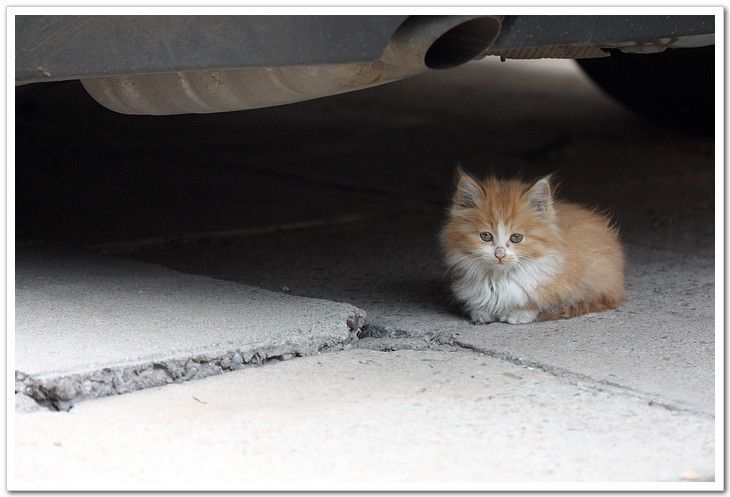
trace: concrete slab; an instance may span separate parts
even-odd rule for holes
[[[184,271],[199,272],[218,278],[245,282],[274,290],[286,286],[295,294],[352,302],[368,311],[366,335],[386,337],[415,337],[468,347],[482,352],[552,371],[590,379],[603,384],[620,386],[656,402],[708,413],[714,412],[714,267],[712,258],[654,249],[634,243],[628,243],[627,303],[619,310],[567,320],[515,326],[500,323],[472,326],[452,303],[436,241],[441,215],[439,211],[400,214],[388,220],[375,220],[303,232],[234,239],[228,244],[193,246],[134,255],[155,262]]]
[[[92,336],[97,328],[68,326],[65,333],[114,359],[114,346],[140,354],[134,368],[103,367],[95,373],[50,387],[24,377],[19,386],[62,407],[67,397],[124,391],[213,374],[245,362],[256,363],[346,341],[341,321],[351,307],[325,302],[336,325],[312,345],[284,338],[284,348],[239,348],[157,362],[145,354],[180,348],[175,319],[191,330],[217,326],[235,340],[235,320],[244,313],[221,294],[262,303],[260,318],[284,325],[298,308],[293,295],[351,303],[368,311],[369,324],[356,345],[380,350],[415,349],[417,355],[388,355],[324,354],[320,371],[307,358],[270,368],[246,368],[244,372],[76,405],[69,413],[36,412],[18,418],[19,478],[36,486],[51,480],[72,486],[80,477],[103,477],[99,485],[135,480],[150,486],[160,477],[192,489],[202,471],[238,487],[260,476],[270,478],[366,479],[371,477],[492,480],[641,480],[711,479],[714,353],[714,143],[712,138],[681,135],[644,122],[601,93],[570,61],[485,61],[373,89],[289,106],[240,113],[162,118],[121,116],[101,109],[73,83],[25,88],[39,98],[18,100],[16,221],[21,240],[49,240],[116,253],[202,276],[198,278],[128,261],[86,265],[89,256],[41,254],[27,244],[16,248],[34,275],[63,275],[62,286],[26,279],[25,317],[51,323],[139,323],[119,336]],[[620,311],[558,322],[516,327],[498,324],[480,327],[469,325],[451,304],[436,240],[456,161],[472,171],[532,177],[557,171],[563,197],[613,211],[629,255],[627,282],[629,301]],[[446,343],[479,351],[435,357],[427,348]],[[91,352],[77,354],[64,340],[51,341],[55,351],[91,364]],[[126,291],[140,285],[134,274],[157,274],[137,297]],[[281,293],[275,295],[238,284],[256,285]],[[437,360],[428,370],[415,357]],[[57,269],[58,261],[80,261]],[[21,395],[19,407],[33,409]]]
[[[369,312],[371,335],[434,337],[504,357],[624,387],[658,401],[711,413],[714,405],[714,188],[713,139],[663,131],[636,117],[601,93],[570,61],[483,61],[451,71],[437,72],[379,88],[284,107],[212,116],[132,117],[107,113],[71,90],[51,95],[42,119],[25,128],[18,146],[27,166],[19,170],[19,231],[115,253],[123,253],[179,270],[305,296],[354,303]],[[628,249],[627,305],[619,312],[518,328],[497,324],[482,328],[469,326],[451,305],[436,241],[457,160],[470,170],[533,176],[557,172],[563,197],[612,210]],[[59,132],[58,122],[67,120],[81,108],[86,119]],[[125,136],[124,154],[118,147],[120,132]],[[41,160],[49,153],[59,155],[54,162]],[[100,169],[100,154],[109,161]]]
[[[84,398],[113,394],[210,375],[275,358],[284,359],[311,354],[340,344],[352,336],[347,317],[365,313],[352,305],[316,299],[296,297],[205,277],[183,274],[153,265],[97,255],[77,249],[41,245],[24,247],[16,253],[16,343],[15,347],[16,389],[39,400],[73,402]]]
[[[193,490],[208,489],[248,490],[257,489],[366,488],[391,489],[404,482],[409,489],[434,490],[469,484],[473,489],[488,488],[498,482],[640,482],[712,481],[714,477],[714,423],[711,417],[669,410],[623,394],[594,388],[591,384],[573,384],[539,370],[518,366],[468,351],[410,351],[382,352],[353,350],[253,368],[202,380],[81,403],[68,413],[37,412],[15,416],[15,474],[9,474],[10,489],[81,489],[110,490],[143,489]],[[686,490],[698,489],[698,485],[687,482]]]

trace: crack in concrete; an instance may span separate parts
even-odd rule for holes
[[[368,186],[361,183],[355,183],[345,180],[340,180],[333,178],[325,178],[320,175],[315,176],[289,171],[281,171],[258,167],[253,167],[250,170],[279,179],[284,178],[288,180],[295,179],[308,183],[335,188],[345,192],[366,193],[373,194],[392,199],[401,200],[405,198],[411,202],[419,202],[426,206],[435,206],[441,209],[449,205],[449,200],[436,198],[431,195],[414,192],[404,195],[403,189],[393,188],[387,188]]]
[[[74,374],[47,373],[40,377],[27,374],[21,371],[15,371],[15,393],[30,397],[42,406],[57,410],[68,411],[77,402],[90,399],[122,394],[144,389],[209,377],[249,366],[261,366],[268,363],[290,360],[295,358],[351,348],[358,330],[352,330],[345,340],[332,339],[315,346],[304,344],[290,344],[266,346],[246,349],[242,348],[226,349],[202,354],[198,353],[119,366],[102,368]]]
[[[270,346],[248,349],[237,348],[216,353],[199,353],[161,360],[146,361],[131,365],[104,368],[87,372],[68,375],[48,375],[44,378],[38,378],[16,370],[15,392],[35,400],[40,405],[57,411],[68,411],[79,401],[124,393],[212,376],[246,367],[263,365],[321,353],[334,352],[357,348],[387,352],[430,349],[445,350],[467,350],[524,367],[536,369],[568,381],[575,385],[581,384],[598,390],[640,399],[649,405],[661,407],[671,411],[679,411],[714,419],[714,415],[675,400],[661,398],[656,395],[613,382],[594,378],[578,372],[460,341],[453,333],[447,330],[435,334],[429,333],[421,335],[405,329],[396,329],[372,323],[365,323],[363,317],[355,316],[352,321],[359,326],[351,329],[347,339],[322,344],[316,348],[284,346]]]
[[[714,420],[715,415],[673,399],[664,399],[657,395],[614,382],[602,379],[598,379],[575,371],[543,363],[538,361],[460,341],[454,334],[446,330],[435,334],[418,335],[413,332],[403,329],[393,329],[370,322],[358,335],[361,339],[372,340],[369,346],[360,346],[371,350],[390,351],[409,349],[416,350],[427,348],[439,348],[445,346],[463,350],[468,350],[523,367],[536,369],[568,381],[575,385],[581,384],[600,391],[606,391],[616,394],[628,396],[645,401],[651,406],[656,406],[672,411],[683,412],[708,418]],[[421,342],[424,346],[418,347],[417,341]],[[397,348],[400,343],[403,347]]]
[[[365,213],[343,216],[286,223],[281,223],[245,228],[206,232],[199,232],[163,237],[119,241],[86,245],[85,249],[108,255],[130,255],[143,250],[156,250],[176,246],[184,246],[189,244],[206,242],[211,243],[229,239],[263,235],[286,231],[303,230],[357,222],[371,219],[375,217]]]
[[[638,390],[631,387],[607,380],[594,378],[578,372],[505,353],[480,347],[453,339],[449,343],[484,355],[525,367],[538,369],[549,374],[569,380],[574,384],[582,383],[601,391],[608,391],[637,398],[647,402],[651,406],[655,405],[671,411],[679,411],[714,419],[714,415],[673,399],[664,399],[652,393]]]

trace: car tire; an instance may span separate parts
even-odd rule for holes
[[[605,92],[635,112],[664,126],[695,134],[710,135],[714,129],[714,46],[697,48],[668,49],[661,53],[649,54],[626,54],[616,50],[611,52],[611,57],[578,60],[579,65]]]

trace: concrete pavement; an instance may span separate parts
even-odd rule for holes
[[[568,384],[560,377],[466,351],[394,351],[350,350],[253,368],[196,381],[80,403],[69,413],[38,412],[16,417],[16,479],[26,488],[103,489],[305,489],[309,488],[390,489],[400,485],[429,490],[465,484],[477,489],[504,482],[574,482],[578,481],[685,482],[689,490],[714,477],[713,419],[669,410],[620,393],[597,390],[589,384]]]
[[[124,393],[144,388],[205,377],[274,359],[279,360],[314,354],[321,350],[340,346],[355,334],[366,313],[351,305],[278,293],[199,276],[182,274],[153,265],[97,255],[68,247],[38,245],[23,247],[16,260],[16,323],[15,346],[16,391],[65,410],[80,400]]]
[[[419,339],[459,345],[521,363],[625,388],[652,401],[710,414],[714,412],[714,340],[713,259],[654,249],[641,244],[627,244],[628,258],[627,282],[628,302],[618,310],[566,320],[517,326],[500,323],[478,326],[470,324],[451,303],[436,240],[442,213],[428,210],[419,212],[401,213],[393,219],[373,220],[314,230],[235,239],[228,244],[185,246],[170,251],[144,253],[145,260],[169,265],[185,272],[204,267],[206,274],[217,278],[245,282],[271,289],[287,286],[295,294],[351,302],[368,311],[368,327],[360,336]]]
[[[18,261],[33,260],[18,293],[26,311],[18,327],[55,314],[35,311],[52,305],[74,310],[72,296],[49,292],[50,284],[25,278],[65,265],[74,273],[74,252],[38,252],[37,241],[111,255],[95,259],[102,273],[124,280],[126,274],[166,280],[172,296],[150,301],[125,294],[123,301],[144,303],[132,317],[148,326],[151,311],[170,312],[203,330],[202,310],[219,329],[235,332],[247,319],[245,309],[225,305],[229,298],[248,300],[254,285],[263,299],[296,308],[303,297],[316,298],[323,313],[308,314],[310,322],[332,315],[337,343],[380,350],[416,349],[400,366],[381,364],[410,406],[406,376],[423,377],[417,358],[434,354],[456,374],[432,401],[432,423],[447,427],[454,394],[469,406],[457,419],[487,427],[470,452],[481,465],[480,472],[455,454],[450,463],[427,457],[423,467],[459,478],[551,479],[545,468],[565,479],[649,480],[712,479],[714,401],[714,140],[661,130],[637,118],[599,92],[569,61],[489,61],[365,91],[285,107],[219,115],[164,118],[119,116],[98,108],[71,83],[36,98],[18,120],[17,228],[19,234]],[[448,199],[455,162],[473,171],[536,176],[556,171],[563,197],[610,210],[616,217],[628,255],[626,304],[620,310],[563,321],[522,326],[469,324],[451,304],[436,240]],[[497,377],[503,372],[528,370],[537,385],[544,385],[544,403],[579,413],[581,392],[593,391],[599,400],[592,404],[580,438],[560,458],[562,470],[543,463],[536,472],[502,466],[490,442],[500,440],[496,421],[532,412],[524,426],[531,431],[549,410],[532,410],[531,390],[517,385],[499,408],[478,414],[480,402],[499,382],[471,390],[464,372],[482,369]],[[372,375],[366,360],[351,350],[319,356],[338,364],[326,370],[332,381],[310,392],[314,398],[339,391],[330,407],[291,422],[314,430],[302,452],[286,459],[321,476],[330,477],[305,462],[311,446],[343,451],[326,430],[351,429],[357,449],[343,459],[347,463],[373,449],[368,438],[388,441],[388,453],[410,456],[413,442],[432,433],[417,422],[413,432],[399,416],[384,418],[396,432],[366,423],[330,422],[338,411],[359,420],[384,414],[364,394],[375,395],[390,379],[340,395],[348,383],[336,374]],[[215,396],[235,390],[238,372],[223,377],[76,405],[68,414],[40,412],[20,418],[18,443],[32,468],[32,457],[53,454],[42,438],[66,430],[73,441],[81,427],[110,412],[138,412],[140,399],[163,414],[167,396],[195,384]],[[565,425],[552,425],[548,432],[532,431],[504,453],[525,460],[535,449],[546,462],[580,416]],[[180,463],[177,475],[184,479],[195,449],[226,454],[225,427],[209,427],[210,441],[192,438],[181,453],[161,444],[150,452]],[[278,367],[308,382],[317,374],[307,370],[307,358],[241,373],[255,375],[264,392],[273,395]],[[218,341],[216,333],[182,334],[192,341],[174,342],[173,327],[163,327],[159,351],[204,348]],[[81,464],[102,454],[81,443],[57,477],[71,483]],[[347,311],[358,308],[368,312],[368,323],[354,342],[340,322]],[[47,339],[64,335],[45,324],[41,333],[27,335],[23,362]],[[277,477],[276,447],[259,440],[256,451],[270,467],[263,474]],[[462,430],[443,430],[450,448],[468,443]],[[196,302],[176,290],[190,284],[207,298]],[[241,482],[224,461],[216,473],[223,481]],[[82,270],[73,285],[80,290],[97,288]],[[135,365],[146,344],[138,341],[139,349],[119,349]],[[93,439],[116,444],[115,434],[95,428]],[[116,458],[98,458],[99,474],[108,474]],[[595,466],[575,459],[583,447],[590,447]],[[135,482],[152,476],[127,460]],[[633,439],[668,456],[659,459],[636,447]],[[144,440],[129,440],[126,451],[147,450]],[[228,416],[207,411],[196,412],[212,423]],[[285,324],[286,318],[274,311],[259,319]],[[151,419],[138,428],[155,432],[163,421]],[[415,480],[424,474],[408,465],[402,474]],[[80,307],[70,321],[91,323]],[[623,434],[607,449],[610,427]],[[108,303],[105,289],[85,296]],[[128,330],[121,315],[109,329]],[[241,421],[270,433],[275,427]],[[39,476],[23,469],[27,482]],[[43,355],[63,361],[65,353]],[[99,311],[97,321],[115,316]],[[186,435],[183,420],[175,433]],[[171,376],[153,368],[165,382]],[[393,475],[376,462],[374,469]],[[292,437],[305,437],[293,427]]]

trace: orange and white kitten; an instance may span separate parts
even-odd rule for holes
[[[463,304],[473,322],[484,323],[499,321],[515,324],[571,317],[618,307],[624,299],[624,254],[615,228],[611,226],[609,218],[578,205],[553,199],[549,176],[531,184],[516,180],[501,180],[493,178],[478,181],[459,169],[457,173],[457,185],[446,225],[441,234],[441,240],[452,277],[452,289],[457,300]]]

